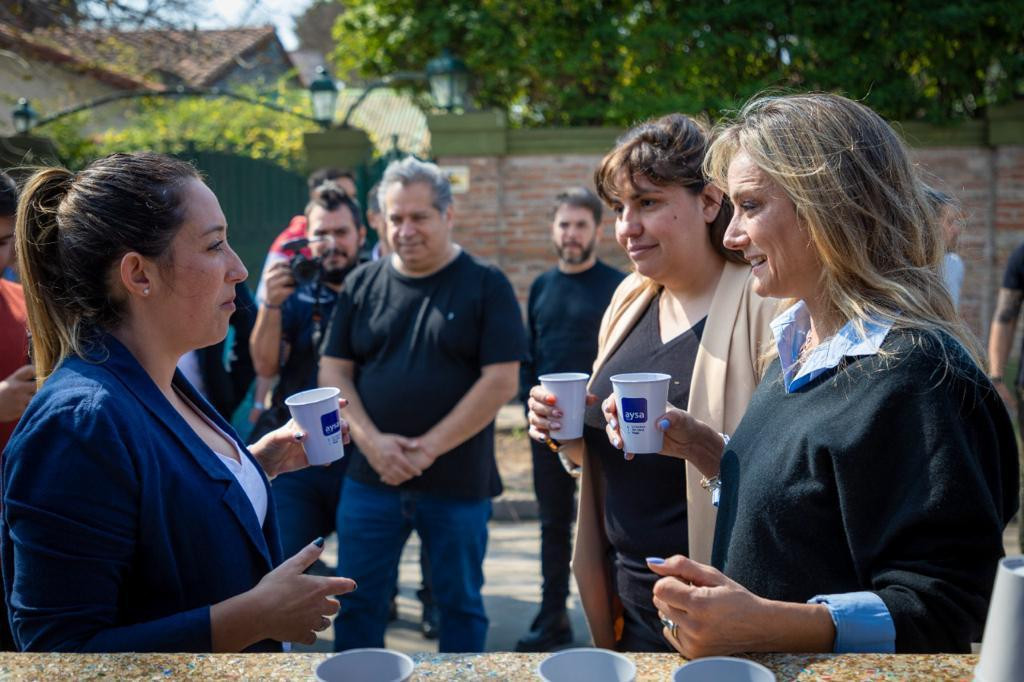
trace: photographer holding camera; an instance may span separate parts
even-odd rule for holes
[[[321,342],[346,275],[359,264],[359,253],[366,234],[358,204],[335,184],[328,182],[315,189],[306,208],[307,237],[285,245],[296,254],[288,262],[276,262],[265,272],[266,294],[261,301],[250,339],[251,356],[258,376],[268,378],[280,375],[270,406],[258,419],[251,437],[256,438],[288,421],[289,415],[283,400],[294,393],[316,387]],[[307,543],[309,534],[326,536],[334,531],[336,510],[348,458],[343,458],[326,467],[312,467],[279,476],[273,482],[283,549],[287,552],[300,549]],[[307,240],[312,259],[301,254]]]

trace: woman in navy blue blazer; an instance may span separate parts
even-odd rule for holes
[[[38,171],[23,191],[16,227],[18,259],[27,301],[36,370],[41,385],[3,454],[2,574],[15,641],[23,651],[281,651],[281,641],[312,642],[339,607],[333,596],[355,589],[352,580],[304,575],[322,549],[322,538],[283,562],[268,477],[307,465],[299,431],[290,423],[248,447],[175,368],[181,354],[223,340],[234,305],[235,287],[248,273],[226,241],[226,222],[216,198],[189,164],[154,153],[109,155],[76,174],[57,168]]]

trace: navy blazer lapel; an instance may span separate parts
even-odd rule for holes
[[[101,361],[122,384],[137,397],[146,410],[162,423],[210,479],[224,483],[225,488],[223,499],[271,569],[274,565],[267,538],[259,524],[251,503],[238,481],[173,407],[127,348],[108,333],[99,343],[107,353],[92,359]],[[236,442],[245,455],[251,457],[233,430],[183,376],[177,369],[172,384]],[[259,464],[254,461],[266,486],[267,482]],[[268,488],[269,507],[273,504]],[[267,522],[274,522],[268,513]]]

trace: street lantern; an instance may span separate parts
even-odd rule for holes
[[[469,70],[464,62],[451,54],[448,49],[443,49],[441,55],[429,61],[426,66],[426,73],[435,105],[448,111],[466,106],[469,80]]]
[[[323,65],[316,68],[317,76],[309,86],[312,110],[312,116],[323,128],[329,128],[334,119],[339,90]]]
[[[16,108],[12,111],[12,117],[15,130],[18,134],[26,134],[31,130],[38,115],[32,107],[26,98],[22,97],[18,101]]]

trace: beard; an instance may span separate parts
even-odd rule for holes
[[[555,244],[555,249],[559,259],[569,265],[578,265],[589,260],[593,254],[596,246],[596,234],[589,244],[581,246],[574,243],[570,245],[579,249],[578,256],[570,252],[565,244]]]
[[[328,284],[342,284],[345,278],[358,264],[358,257],[355,255],[342,266],[329,268],[323,266],[321,276],[322,281]],[[334,254],[328,253],[323,255],[325,258]]]

